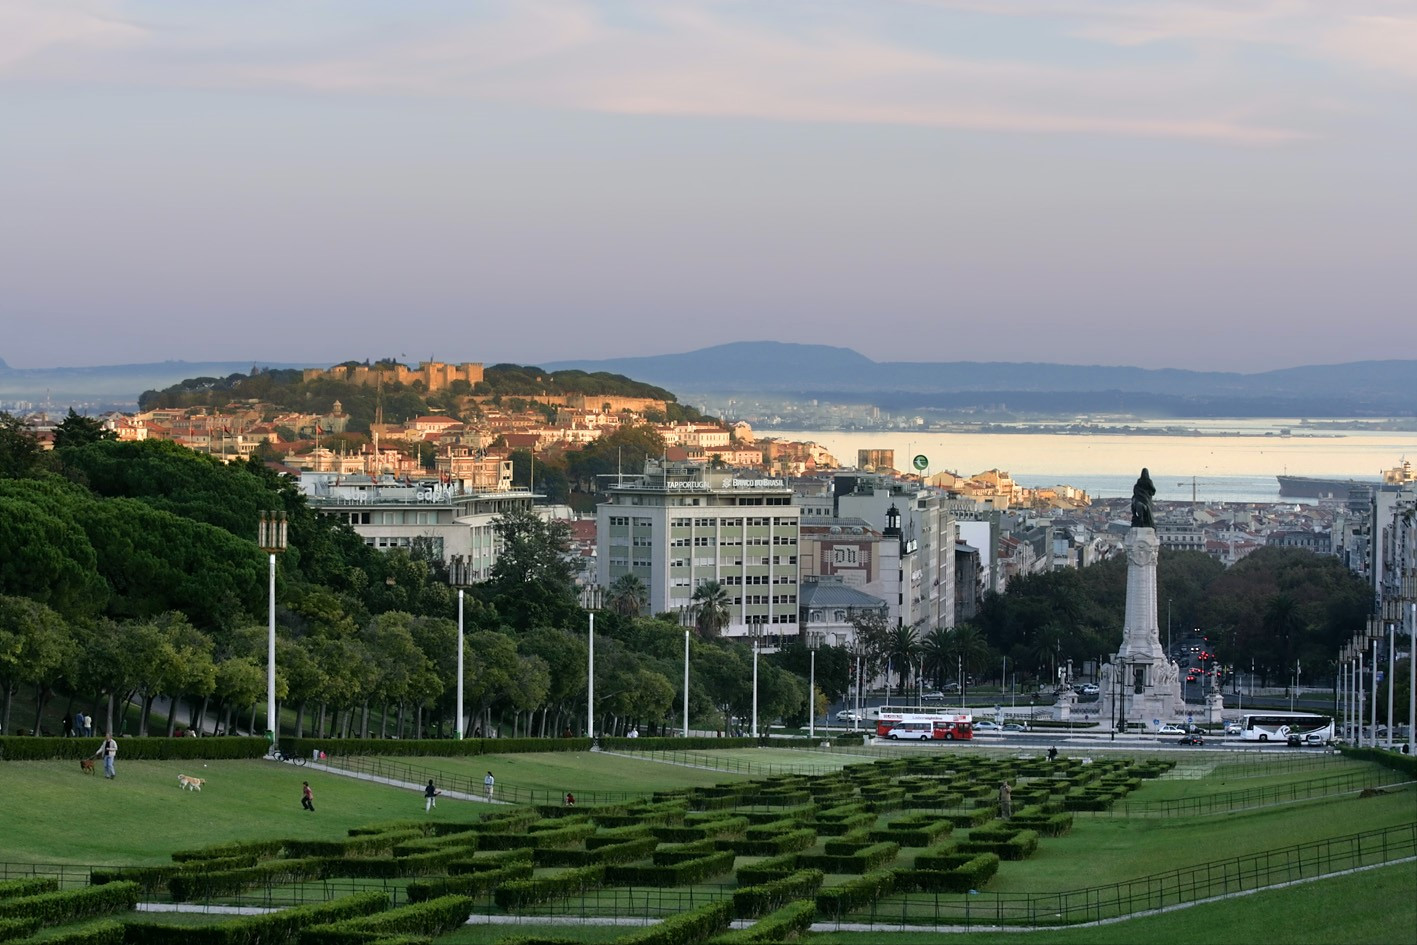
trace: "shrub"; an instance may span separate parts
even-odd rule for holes
[[[816,915],[816,908],[812,901],[804,900],[789,903],[746,928],[725,933],[714,939],[715,945],[737,945],[741,943],[774,943],[788,941],[809,931]]]
[[[407,895],[410,902],[421,902],[448,895],[481,896],[508,882],[530,879],[534,873],[531,862],[516,862],[491,870],[412,881],[407,886]]]
[[[797,853],[789,853],[781,856],[766,858],[756,863],[739,867],[736,872],[736,878],[739,886],[757,886],[783,879],[797,872]]]
[[[830,873],[851,873],[862,874],[875,869],[894,859],[900,850],[897,843],[883,842],[874,844],[847,855],[817,854],[806,854],[798,856],[798,864],[805,868],[817,868]]]
[[[553,876],[537,877],[507,882],[495,889],[494,898],[498,906],[509,911],[528,906],[582,894],[603,884],[607,868],[599,865],[593,865],[569,870]]]
[[[615,885],[650,885],[661,886],[690,885],[732,870],[735,857],[732,852],[724,851],[670,865],[661,866],[652,864],[614,865],[605,867],[605,881]]]
[[[387,911],[375,915],[353,918],[305,929],[300,936],[300,945],[354,945],[387,940],[391,934],[410,934],[431,938],[460,927],[466,923],[474,903],[468,896],[446,895]]]
[[[804,869],[783,878],[754,886],[741,887],[733,892],[732,898],[735,915],[740,918],[755,918],[778,908],[794,899],[811,899],[820,888],[825,876],[820,870]]]
[[[323,903],[295,907],[257,916],[244,916],[238,919],[206,926],[171,926],[154,923],[127,921],[126,940],[144,945],[294,945],[303,928],[381,912],[389,907],[388,897],[384,892],[370,891]]]
[[[710,903],[643,929],[632,932],[615,940],[615,945],[688,945],[692,943],[704,942],[728,928],[732,918],[732,906],[727,900]]]
[[[174,901],[188,901],[235,894],[257,886],[317,879],[322,877],[326,861],[322,858],[267,860],[244,869],[222,871],[183,873],[170,877],[168,881],[169,892]]]
[[[115,912],[134,910],[139,896],[139,888],[136,883],[123,882],[68,890],[58,890],[0,900],[0,918],[11,918],[25,920],[37,920],[43,926],[61,925]]]
[[[118,738],[120,760],[224,760],[261,758],[266,754],[268,745],[263,737],[171,738],[150,736]],[[76,760],[94,756],[102,737],[84,738],[0,736],[0,758],[12,761],[51,760]]]
[[[836,920],[854,910],[874,902],[879,898],[890,893],[894,888],[895,877],[892,871],[879,870],[846,882],[840,885],[820,890],[815,897],[816,910],[825,917]]]
[[[816,832],[810,828],[804,828],[759,839],[740,838],[719,840],[714,842],[718,849],[730,850],[739,855],[757,855],[772,856],[791,851],[807,849],[816,842]]]
[[[16,897],[30,896],[47,892],[58,891],[58,880],[51,877],[28,877],[0,882],[0,900]]]
[[[41,940],[46,945],[125,945],[125,925],[119,920],[104,920],[86,924],[81,927],[67,931],[45,934]]]

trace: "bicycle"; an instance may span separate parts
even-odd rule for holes
[[[271,750],[271,757],[275,760],[282,762],[288,762],[298,766],[305,766],[307,759],[302,755],[291,755],[287,754],[277,747]]]

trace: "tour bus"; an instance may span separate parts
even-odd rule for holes
[[[1324,744],[1334,737],[1335,732],[1333,719],[1329,716],[1296,712],[1268,711],[1242,714],[1240,722],[1240,736],[1245,740],[1265,742],[1272,741],[1287,742],[1290,736],[1298,736],[1305,744]]]
[[[934,708],[922,706],[882,706],[870,708],[868,715],[875,721],[877,736],[891,738],[892,731],[905,723],[911,723],[908,728],[903,728],[895,737],[929,738],[935,740],[965,740],[973,738],[972,715],[967,713],[946,713]],[[929,735],[919,734],[928,727]]]

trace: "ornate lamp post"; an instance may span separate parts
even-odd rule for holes
[[[466,588],[472,584],[472,573],[471,560],[461,555],[453,555],[449,564],[449,584],[457,589],[458,615],[456,713],[455,738],[461,741],[465,736],[464,689],[464,597]]]
[[[258,546],[269,556],[268,659],[267,739],[273,750],[277,744],[279,726],[276,711],[276,656],[275,601],[276,555],[286,550],[288,543],[288,523],[285,511],[263,511],[260,515],[258,530]]]
[[[809,683],[809,739],[815,739],[815,654],[821,644],[823,634],[819,631],[810,631],[806,631],[810,660]]]

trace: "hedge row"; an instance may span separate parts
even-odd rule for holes
[[[735,856],[731,851],[724,851],[666,866],[647,864],[614,865],[605,867],[605,881],[612,885],[639,885],[666,886],[687,885],[697,883],[732,870]]]
[[[774,856],[779,854],[810,848],[816,841],[816,832],[809,827],[799,829],[755,840],[743,838],[715,840],[716,849],[732,851],[740,855]]]
[[[1004,860],[1021,860],[1029,858],[1038,848],[1038,835],[1034,830],[1022,829],[1006,829],[973,830],[967,840],[960,841],[955,848],[961,853],[994,853]]]
[[[384,892],[370,891],[323,903],[296,907],[256,916],[244,916],[230,921],[204,926],[177,926],[146,922],[127,921],[126,942],[144,945],[294,945],[302,930],[309,927],[382,912],[388,908],[389,900]]]
[[[593,742],[587,738],[476,738],[459,740],[451,739],[377,739],[293,737],[283,736],[280,742],[282,749],[291,755],[309,757],[316,751],[324,751],[330,755],[384,755],[454,757],[498,754],[590,751]],[[601,749],[611,751],[686,751],[753,747],[756,743],[752,738],[668,737],[644,737],[634,738],[613,737],[599,739]],[[254,741],[260,745],[259,757],[266,752],[265,738],[245,739],[229,738],[211,739],[165,739],[174,742]],[[28,741],[65,741],[65,739],[16,739]]]
[[[709,840],[699,840],[688,843],[658,844],[652,852],[652,860],[657,865],[669,865],[704,856],[715,851],[715,841]]]
[[[816,916],[815,905],[809,900],[791,902],[746,928],[725,933],[714,939],[715,945],[739,945],[743,943],[777,943],[791,940],[809,931]]]
[[[513,849],[533,844],[539,849],[547,848],[576,846],[597,831],[595,825],[590,823],[576,823],[561,828],[544,830],[533,833],[517,833],[513,834],[491,833],[481,835],[478,842],[479,848],[487,850],[498,850]]]
[[[736,871],[736,880],[740,887],[763,885],[783,879],[797,872],[797,853],[789,853],[781,856],[767,858],[752,864],[739,867]]]
[[[262,758],[267,752],[267,742],[261,737],[180,738],[123,736],[118,739],[120,760],[221,760]],[[0,736],[0,761],[75,760],[95,757],[103,737],[80,738]]]
[[[30,896],[42,893],[56,891],[58,887],[58,879],[51,877],[28,877],[0,882],[0,900],[16,897]]]
[[[200,860],[210,860],[236,856],[250,855],[262,858],[279,856],[287,841],[279,839],[268,839],[251,841],[238,841],[214,845],[194,850],[176,851],[171,854],[171,858],[174,862],[183,863]]]
[[[168,879],[169,893],[174,901],[188,901],[233,895],[261,885],[312,880],[322,878],[327,860],[322,858],[286,859],[265,861],[250,867],[234,870],[177,874]]]
[[[460,927],[466,923],[475,901],[471,897],[456,895],[447,895],[383,912],[371,917],[359,917],[308,928],[300,934],[300,945],[362,945],[380,940],[387,941],[391,934],[409,934],[431,938]]]
[[[75,929],[58,932],[45,932],[38,938],[22,940],[13,945],[27,945],[31,942],[41,942],[45,945],[125,945],[125,925],[121,921],[109,919],[86,924]]]
[[[524,863],[529,866],[533,863],[534,852],[532,848],[524,847],[475,856],[471,859],[453,861],[448,866],[448,874],[455,875],[477,873],[497,869],[516,863]]]
[[[940,837],[948,835],[953,830],[953,824],[948,820],[935,820],[927,823],[902,825],[898,824],[890,824],[883,828],[871,830],[868,835],[874,840],[895,842],[903,847],[928,847],[937,842]]]
[[[534,873],[531,862],[514,862],[496,869],[411,881],[407,886],[407,895],[410,902],[421,902],[448,895],[482,896],[508,882],[530,879]]]
[[[877,817],[876,813],[863,812],[847,816],[838,820],[815,820],[814,825],[817,833],[828,836],[840,836],[857,829],[868,829],[876,823]]]
[[[626,863],[645,858],[654,852],[657,842],[654,838],[649,836],[591,849],[572,849],[534,848],[533,859],[537,867],[575,867],[598,864],[606,865]]]
[[[391,855],[398,844],[422,838],[422,831],[407,830],[378,834],[362,834],[350,836],[339,840],[317,840],[313,839],[287,840],[284,845],[285,856],[297,859],[309,857],[349,857]]]
[[[708,904],[626,935],[614,940],[615,945],[694,945],[707,941],[725,931],[732,921],[732,906],[727,900]]]
[[[973,854],[946,854],[917,857],[913,869],[898,869],[894,871],[896,875],[896,888],[901,891],[917,890],[927,892],[955,892],[960,893],[981,889],[997,872],[1001,859],[994,853]]]
[[[820,888],[824,879],[823,871],[812,869],[803,869],[783,878],[758,885],[738,888],[732,894],[735,915],[740,918],[757,918],[794,900],[803,899],[810,900]]]
[[[830,888],[820,890],[815,897],[816,911],[823,916],[835,920],[857,909],[872,903],[893,891],[895,879],[893,871],[879,870]]]
[[[0,900],[0,918],[36,920],[43,926],[62,925],[97,916],[107,915],[120,911],[132,911],[136,906],[140,892],[137,883],[110,883],[104,886],[91,886],[68,890],[43,892]]]
[[[494,891],[494,900],[500,908],[512,910],[582,894],[603,885],[607,868],[598,864],[564,871],[558,875],[505,882]]]
[[[740,816],[721,817],[694,825],[668,825],[652,826],[651,831],[656,838],[665,843],[684,843],[702,840],[734,837],[742,835],[749,827],[748,817]]]
[[[632,840],[650,836],[651,832],[647,825],[632,825],[599,830],[593,835],[586,838],[586,849],[593,849],[603,846],[608,846]]]
[[[29,935],[41,927],[41,921],[37,918],[0,918],[0,942],[6,942]]]
[[[817,854],[802,854],[798,856],[798,866],[805,868],[816,868],[828,873],[849,874],[863,874],[875,869],[893,860],[899,852],[899,844],[884,842],[873,844],[856,852],[847,855]]]

